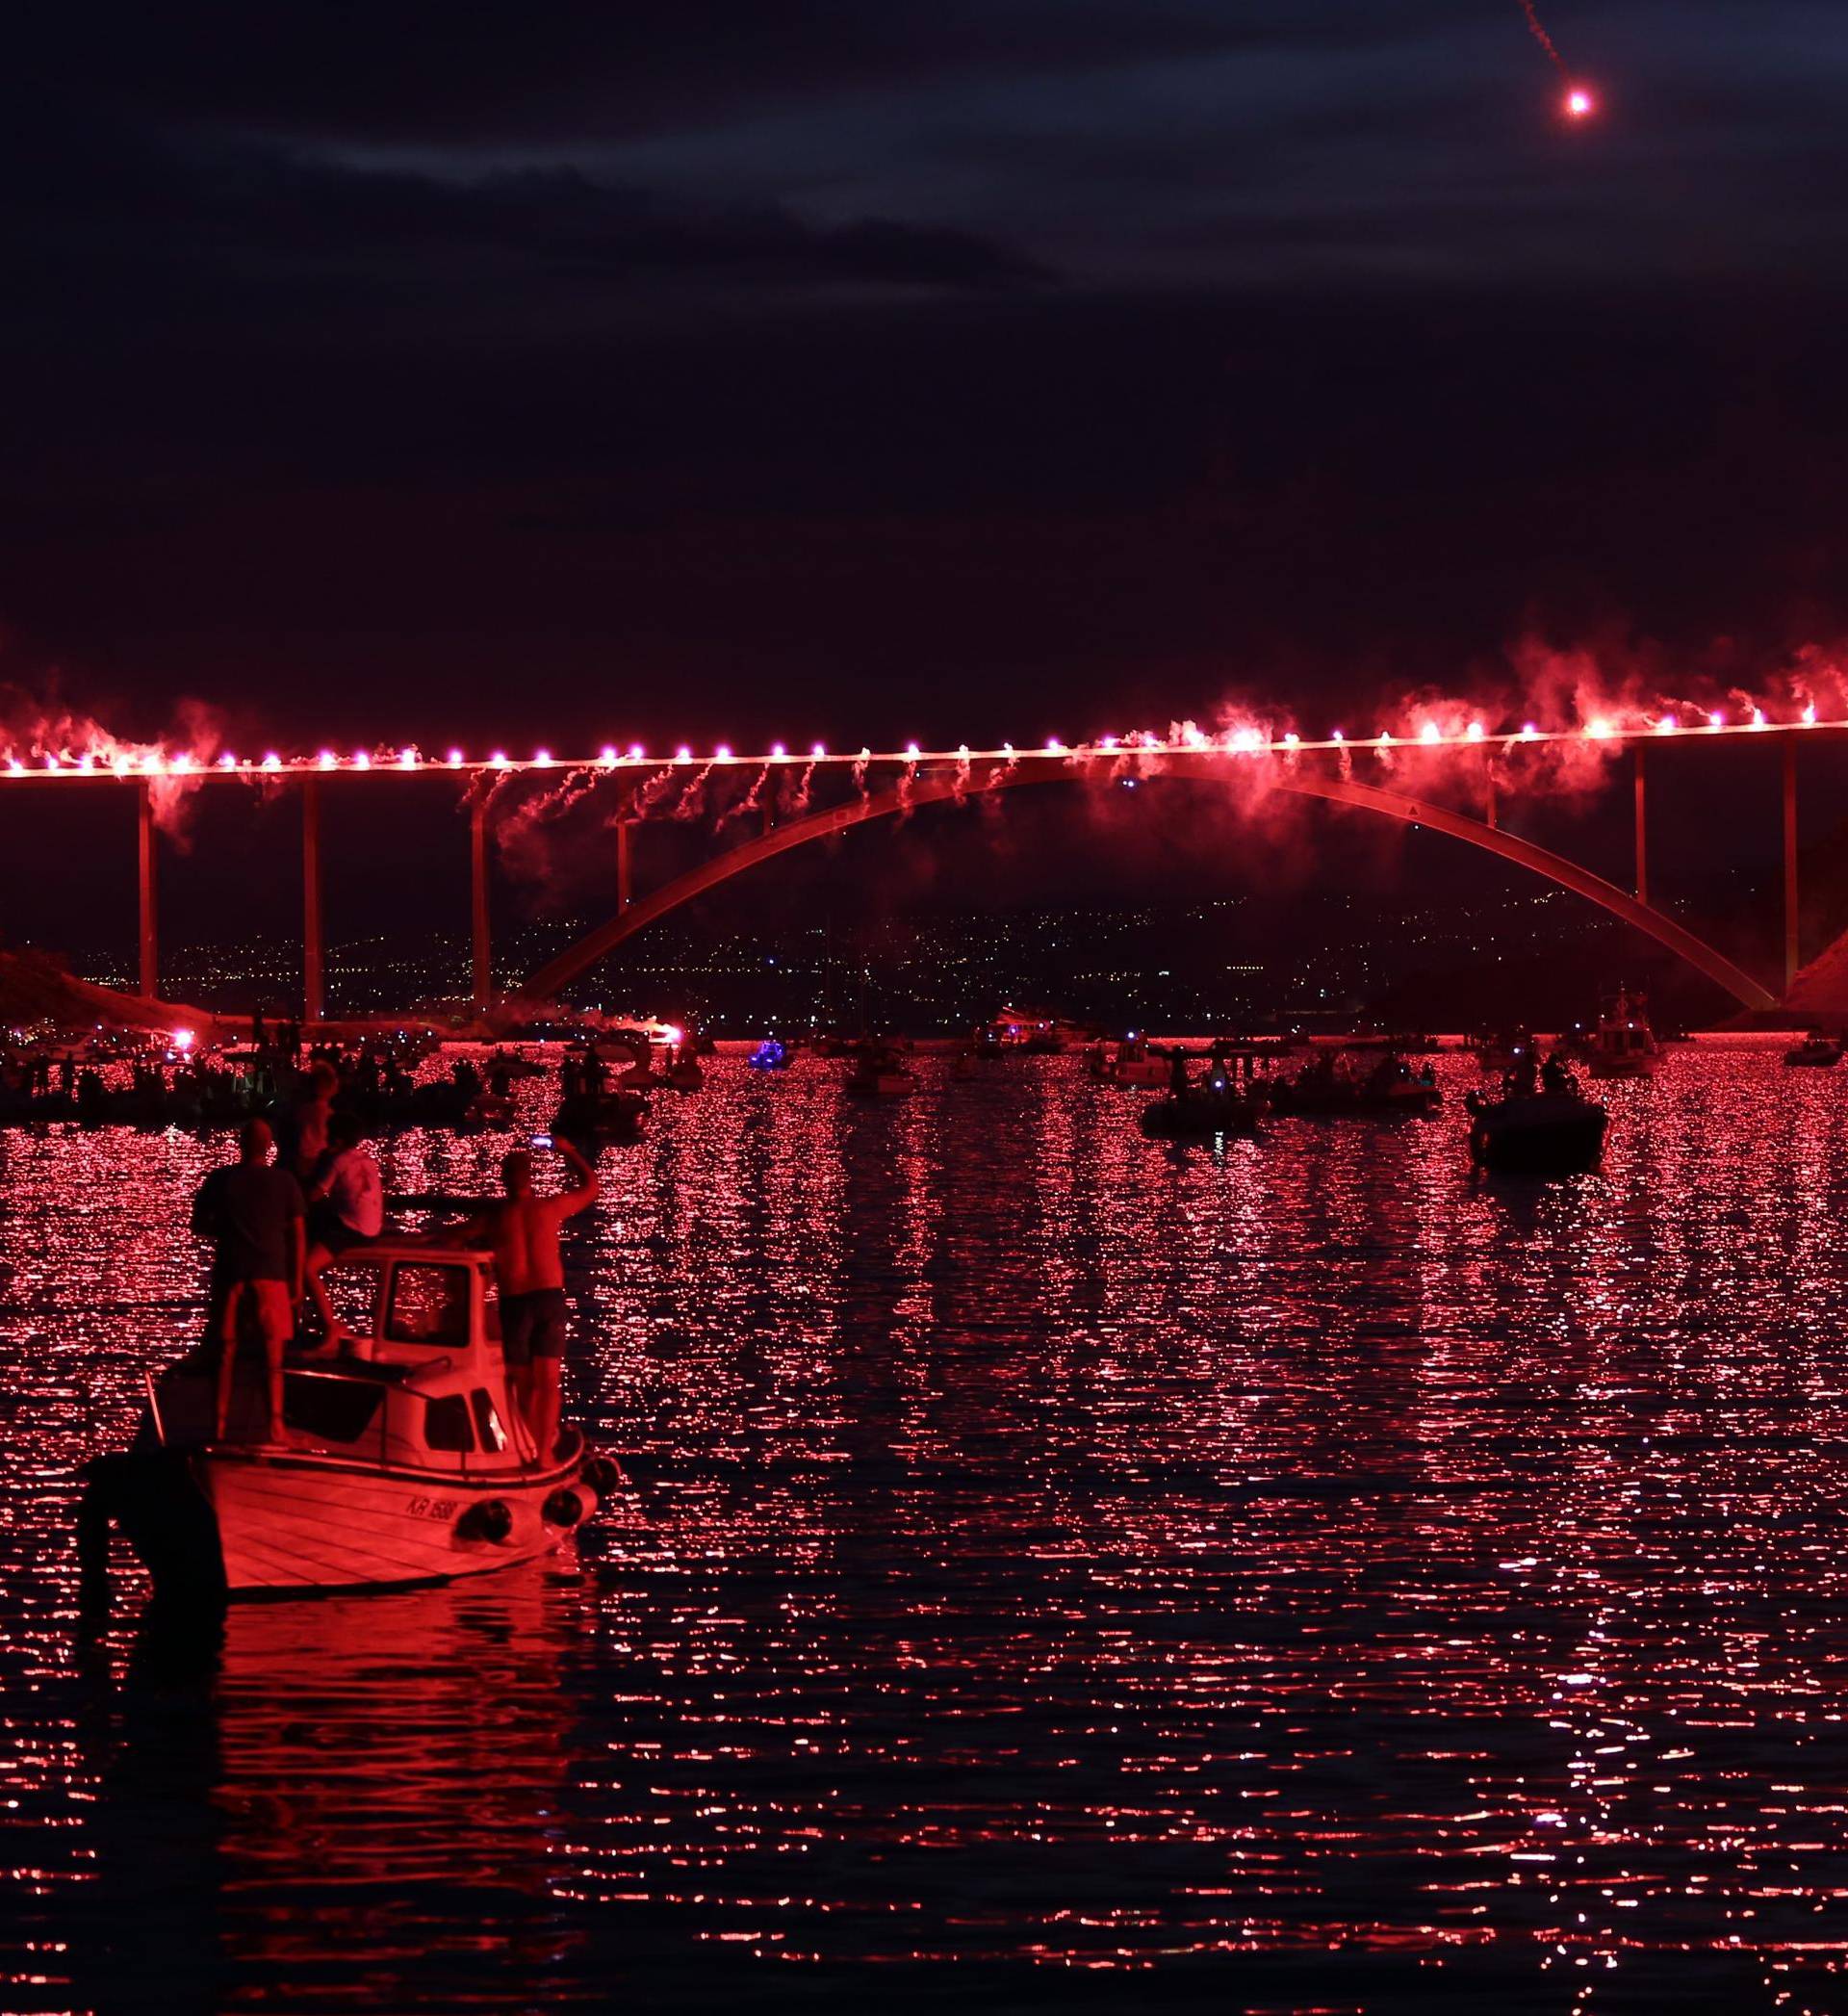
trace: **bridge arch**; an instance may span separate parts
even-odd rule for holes
[[[926,775],[777,826],[664,883],[542,966],[523,990],[536,998],[553,995],[617,946],[674,909],[768,859],[868,822],[933,804],[1031,784],[1076,781],[1088,771],[1061,758],[1032,757],[978,786],[950,775]],[[1306,762],[1275,766],[1267,780],[1271,788],[1360,809],[1457,839],[1516,864],[1593,902],[1668,948],[1753,1010],[1775,1009],[1777,997],[1743,969],[1660,911],[1557,853],[1446,806],[1320,772]],[[1223,774],[1224,756],[1169,754],[1148,775],[1207,779]]]

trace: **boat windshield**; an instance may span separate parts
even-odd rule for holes
[[[453,1264],[398,1261],[393,1271],[385,1334],[389,1340],[433,1347],[463,1348],[470,1342],[470,1268]]]
[[[372,1262],[333,1262],[322,1271],[321,1280],[333,1309],[338,1329],[348,1336],[367,1337],[376,1334],[377,1306],[383,1270]]]

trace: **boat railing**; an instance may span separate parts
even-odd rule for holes
[[[167,1434],[158,1393],[158,1383],[154,1368],[144,1368],[143,1377],[150,1413],[159,1445],[163,1447],[167,1446]]]

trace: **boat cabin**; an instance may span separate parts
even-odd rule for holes
[[[532,1440],[509,1391],[489,1254],[463,1248],[387,1239],[351,1251],[329,1264],[321,1275],[340,1326],[331,1337],[290,1352],[284,1365],[284,1424],[287,1442],[294,1451],[466,1479],[518,1470],[533,1459]],[[212,1439],[217,1348],[209,1344],[149,1382],[150,1423],[157,1440],[167,1446],[204,1448]],[[240,1345],[226,1441],[258,1441],[264,1431],[264,1354],[254,1342]]]

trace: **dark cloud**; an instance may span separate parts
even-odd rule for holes
[[[1848,188],[1848,14],[1806,0],[1557,5],[1552,26],[1609,99],[1606,118],[1567,134],[1553,116],[1557,80],[1508,0],[972,0],[888,6],[693,2],[674,8],[39,8],[11,23],[10,115],[0,125],[7,317],[0,319],[0,611],[20,671],[64,660],[79,682],[257,697],[278,721],[417,734],[442,722],[621,720],[644,733],[838,730],[1065,729],[1205,707],[1225,685],[1410,684],[1494,653],[1525,624],[1632,622],[1677,641],[1727,631],[1774,642],[1826,619],[1843,578],[1848,406],[1836,364]]]
[[[121,4],[35,11],[13,23],[11,61],[30,98],[68,97],[119,117],[370,140],[439,139],[476,144],[521,140],[603,140],[775,103],[815,103],[852,91],[904,90],[962,77],[991,83],[1048,73],[1079,76],[1230,51],[1362,48],[1439,29],[1459,14],[1454,0],[1400,0],[1388,20],[1369,0],[1326,0],[1313,7],[1251,0],[893,0],[872,7],[860,0],[680,0],[665,9],[538,4],[509,14],[421,0],[264,10],[220,0],[162,10]]]
[[[1032,262],[970,230],[871,217],[835,223],[804,220],[775,202],[699,205],[603,182],[573,168],[491,171],[466,178],[372,168],[248,144],[204,151],[148,147],[118,155],[112,175],[56,189],[32,216],[15,219],[11,266],[26,321],[84,304],[128,306],[150,326],[175,311],[212,320],[278,310],[295,295],[333,318],[393,307],[396,326],[407,302],[425,320],[486,303],[539,286],[588,291],[688,280],[758,288],[993,287],[1036,277]]]

